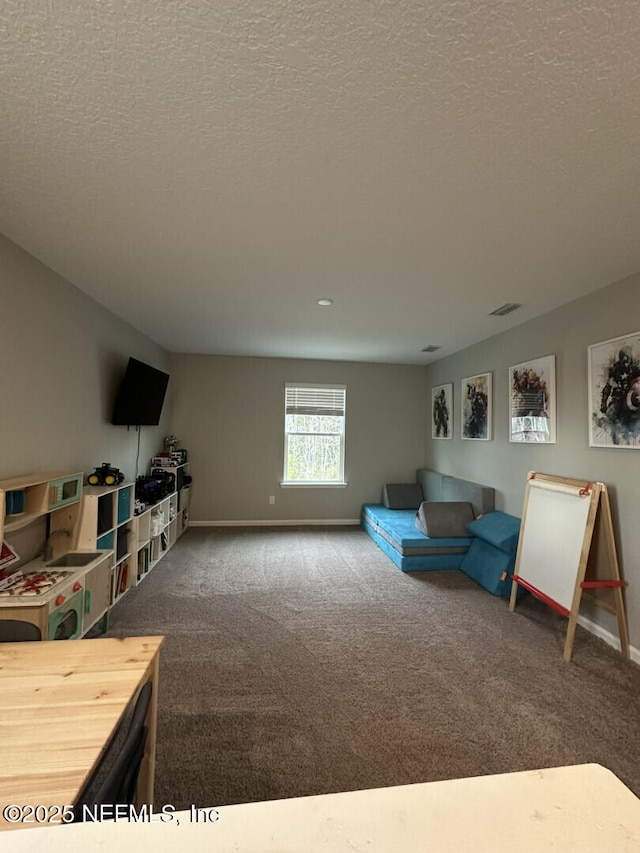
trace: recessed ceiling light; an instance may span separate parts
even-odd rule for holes
[[[425,353],[432,353],[436,351],[441,348],[441,345],[428,345],[424,347],[423,347],[421,351]]]
[[[317,300],[317,304],[324,307],[333,305],[333,300],[329,298],[321,298]]]

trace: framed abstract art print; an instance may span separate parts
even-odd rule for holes
[[[463,439],[490,440],[492,424],[492,373],[482,373],[462,380],[461,393],[461,426]]]
[[[556,443],[555,388],[555,356],[550,355],[509,367],[509,382],[510,404],[509,421],[510,441],[521,443]]]
[[[437,439],[451,439],[453,435],[452,406],[453,388],[452,383],[442,385],[433,387],[431,393],[432,415],[432,438]]]
[[[599,447],[640,449],[640,331],[589,346],[588,350],[589,396],[589,446]]]

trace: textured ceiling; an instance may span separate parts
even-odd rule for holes
[[[540,0],[536,4],[506,0],[395,0],[239,0],[103,0],[99,2],[3,0],[0,6],[0,231],[151,338],[174,351],[426,364],[639,270],[640,7],[636,0]],[[506,319],[486,316],[505,301],[522,303],[524,307]],[[427,343],[443,346],[434,356],[419,352]],[[335,300],[330,309],[316,306],[319,296]]]

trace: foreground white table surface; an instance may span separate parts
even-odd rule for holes
[[[189,812],[176,812],[168,823],[131,823],[123,821],[16,830],[3,836],[4,850],[61,853],[71,850],[134,850],[138,853],[161,853],[182,850],[224,853],[388,853],[446,853],[519,851],[577,851],[581,853],[640,852],[640,800],[609,771],[597,764],[583,765],[266,802],[219,807],[216,823],[194,823]]]

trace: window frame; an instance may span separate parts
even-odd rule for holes
[[[314,383],[302,383],[286,382],[284,393],[284,444],[283,473],[280,485],[284,487],[339,488],[347,485],[345,478],[346,411],[346,385]],[[340,441],[339,458],[339,473],[337,479],[327,480],[292,480],[287,478],[287,474],[289,454],[289,443],[291,435],[328,436],[338,436]],[[320,391],[316,399],[317,407],[312,404],[309,409],[299,411],[300,414],[330,414],[341,418],[342,428],[339,433],[307,432],[290,432],[287,428],[287,414],[292,414],[291,408],[294,404],[290,397],[290,393],[298,389],[303,391]],[[341,406],[333,411],[323,410],[319,403],[322,396],[326,396],[328,392],[342,398]]]

